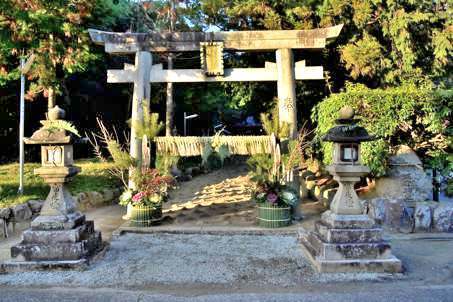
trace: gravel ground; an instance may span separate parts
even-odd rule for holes
[[[105,257],[94,264],[86,271],[40,272],[29,272],[0,275],[0,286],[22,286],[41,287],[48,286],[114,288],[147,288],[160,285],[182,285],[187,287],[209,285],[226,287],[230,286],[275,287],[295,287],[305,283],[339,281],[376,280],[386,276],[374,274],[340,274],[320,275],[315,273],[306,259],[295,237],[268,235],[264,236],[242,235],[204,235],[156,234],[150,235],[126,234],[111,242],[111,246]]]

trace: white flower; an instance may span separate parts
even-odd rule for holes
[[[298,200],[298,196],[294,192],[288,191],[284,191],[282,192],[281,193],[281,198],[286,204],[291,205],[293,206],[297,204]]]
[[[266,193],[263,192],[258,194],[257,193],[256,198],[259,200],[261,200],[265,198],[266,197]]]
[[[125,203],[129,202],[131,200],[132,196],[132,192],[131,190],[127,190],[123,192],[119,198],[120,202]]]

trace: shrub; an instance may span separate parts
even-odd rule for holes
[[[173,166],[178,165],[178,164],[180,157],[178,156],[174,156],[166,154],[157,154],[155,162],[156,169],[163,175],[169,175]]]
[[[453,90],[434,89],[431,85],[426,84],[421,86],[409,83],[397,87],[382,89],[370,89],[360,84],[347,84],[345,92],[333,94],[315,106],[312,113],[312,119],[317,122],[316,138],[321,147],[324,163],[331,163],[332,143],[321,142],[321,137],[334,125],[340,108],[346,105],[352,106],[355,110],[358,117],[362,119],[359,123],[379,138],[375,141],[363,143],[362,155],[364,163],[370,167],[374,176],[382,176],[386,173],[388,157],[396,146],[403,144],[407,145],[414,149],[428,167],[440,169],[446,172],[452,170],[451,151],[453,129],[450,122],[453,105]]]
[[[272,109],[271,113],[261,113],[260,118],[264,129],[267,135],[271,135],[274,134],[278,139],[285,138],[289,137],[290,131],[290,124],[286,122],[280,123],[279,114],[278,101],[277,99],[277,104],[275,104],[273,109]]]

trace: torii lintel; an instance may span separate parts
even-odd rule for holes
[[[194,32],[164,32],[130,33],[109,32],[93,29],[89,29],[89,33],[93,42],[100,45],[104,45],[106,53],[134,53],[138,51],[165,52],[194,51],[200,51],[200,42],[223,41],[225,49],[240,50],[273,50],[285,48],[292,49],[320,49],[324,48],[328,40],[336,38],[339,34],[344,24],[334,26],[308,30],[278,30],[244,31]]]

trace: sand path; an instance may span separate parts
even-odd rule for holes
[[[170,223],[198,225],[204,224],[221,225],[229,225],[231,224],[243,226],[253,225],[255,222],[255,204],[251,199],[251,183],[247,174],[248,172],[246,164],[228,166],[210,173],[195,177],[190,181],[180,183],[179,188],[171,192],[169,201],[164,206],[165,222]]]

